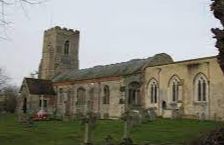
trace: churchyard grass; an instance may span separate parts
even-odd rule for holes
[[[65,122],[59,121],[45,121],[35,122],[32,127],[27,127],[26,125],[18,123],[16,120],[16,115],[4,115],[0,114],[0,145],[79,145],[83,140],[84,130],[84,126],[78,121],[69,121]],[[179,144],[183,144],[183,142],[189,141],[197,137],[202,133],[205,133],[212,129],[217,128],[217,123],[210,121],[184,120],[156,119],[158,120],[142,124],[135,127],[130,130],[130,134],[132,139],[137,143],[141,143],[148,142],[156,144],[166,143]],[[115,142],[119,142],[121,140],[123,131],[123,122],[119,120],[98,120],[96,126],[93,131],[93,138],[95,145],[100,145],[104,142],[104,138],[108,135],[112,136]]]

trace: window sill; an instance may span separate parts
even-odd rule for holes
[[[178,102],[170,102],[170,105],[173,106],[177,106]]]
[[[209,103],[206,101],[196,101],[192,104],[197,105],[207,105]]]
[[[170,108],[164,108],[163,110],[171,111],[176,110],[180,110],[177,108],[172,108],[168,107]]]
[[[181,100],[179,100],[177,101],[173,102],[175,101],[170,102],[171,106],[173,104],[180,104],[184,102]]]

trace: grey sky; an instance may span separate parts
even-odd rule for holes
[[[4,67],[15,82],[19,85],[24,76],[29,76],[29,72],[37,71],[41,56],[43,35],[44,30],[56,25],[81,30],[80,51],[80,68],[90,67],[95,65],[115,63],[135,58],[143,58],[151,56],[157,53],[165,52],[172,56],[176,60],[190,59],[200,57],[216,55],[218,50],[214,47],[215,42],[210,31],[210,28],[219,26],[219,22],[215,19],[210,11],[209,7],[211,0],[51,0],[45,4],[33,6],[24,6],[28,13],[28,17],[25,16],[23,11],[16,6],[13,11],[9,11],[10,18],[13,22],[12,27],[7,31],[12,41],[0,41],[0,66]]]

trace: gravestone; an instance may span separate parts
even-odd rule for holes
[[[109,135],[105,138],[105,144],[103,145],[114,145],[114,143],[112,142],[114,142],[113,138]]]
[[[91,112],[87,112],[85,116],[81,119],[82,124],[86,125],[85,126],[84,145],[93,145],[92,142],[91,138],[92,136],[92,131],[96,126],[97,114],[94,113],[90,111]]]
[[[154,121],[156,118],[156,113],[154,108],[149,108],[148,111],[149,121]]]

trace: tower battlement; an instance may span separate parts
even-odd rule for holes
[[[65,27],[64,27],[57,26],[53,27],[44,31],[44,33],[60,32],[68,33],[73,34],[71,33],[78,34],[81,32],[79,30],[69,29]]]

